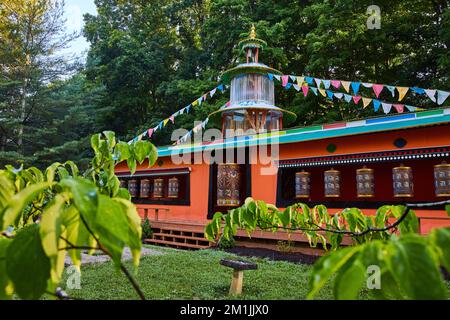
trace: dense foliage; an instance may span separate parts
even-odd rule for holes
[[[323,257],[314,265],[310,278],[309,298],[313,298],[326,283],[334,277],[334,296],[338,299],[356,299],[367,280],[368,270],[374,266],[379,270],[379,286],[373,292],[376,298],[395,299],[409,298],[414,299],[446,299],[448,294],[439,267],[444,266],[450,273],[450,228],[436,229],[425,237],[418,234],[418,219],[409,207],[399,206],[383,206],[372,216],[363,214],[358,208],[349,208],[330,216],[325,206],[319,205],[311,209],[307,205],[299,203],[282,210],[264,202],[248,198],[242,207],[229,210],[227,214],[216,213],[205,229],[205,237],[214,242],[220,237],[231,240],[239,228],[245,230],[250,234],[257,229],[277,231],[277,230],[300,231],[308,237],[311,246],[316,246],[320,240],[325,250],[332,248],[331,252]],[[342,249],[343,236],[351,237],[353,245]]]
[[[138,287],[131,275],[121,263],[122,252],[125,246],[130,247],[135,267],[139,262],[142,231],[140,218],[127,190],[120,187],[119,181],[114,172],[114,167],[118,162],[127,161],[129,167],[134,172],[137,163],[148,161],[153,166],[157,156],[156,149],[151,143],[142,141],[129,145],[123,142],[117,142],[114,133],[106,131],[101,134],[92,135],[91,142],[94,156],[88,169],[82,173],[71,160],[64,163],[54,163],[43,172],[35,167],[25,168],[15,168],[8,165],[0,173],[0,298],[10,298],[13,293],[24,299],[37,299],[46,292],[56,296],[64,269],[65,256],[69,256],[76,267],[81,266],[81,254],[83,250],[92,253],[98,249],[110,256],[116,266],[126,274],[138,292]]]
[[[381,11],[381,29],[368,30],[366,23],[368,18],[367,9],[374,1],[328,0],[294,1],[278,0],[166,0],[146,1],[96,0],[98,15],[85,15],[84,34],[91,44],[85,67],[69,79],[61,80],[60,71],[74,70],[59,58],[58,72],[46,73],[41,61],[55,61],[50,51],[30,50],[32,64],[28,66],[25,51],[17,45],[27,40],[27,32],[15,32],[20,27],[30,26],[36,37],[48,34],[41,21],[53,16],[55,29],[49,33],[58,36],[63,26],[59,8],[50,7],[50,0],[21,1],[1,1],[6,4],[14,3],[18,15],[16,20],[9,10],[0,10],[0,63],[14,68],[0,68],[0,105],[2,117],[0,124],[0,163],[23,162],[43,168],[66,154],[79,164],[86,165],[91,154],[87,137],[94,132],[113,129],[121,139],[130,139],[185,106],[216,85],[222,72],[236,64],[241,57],[237,49],[237,42],[246,35],[251,24],[255,23],[258,36],[268,41],[269,46],[262,56],[262,61],[289,74],[309,74],[319,77],[449,90],[450,9],[447,0],[391,1],[376,1]],[[352,119],[373,115],[373,111],[339,103],[332,104],[323,97],[307,96],[277,88],[277,105],[298,113],[297,125]],[[194,120],[202,120],[212,111],[225,103],[227,98],[223,95],[193,109],[190,114],[177,117],[175,125],[169,123],[166,129],[154,135],[153,140],[157,145],[170,142],[169,132],[175,127],[192,128]],[[434,105],[411,95],[404,99],[407,104],[429,107]],[[58,49],[53,38],[43,41],[55,54]],[[390,92],[384,92],[380,99],[391,100]],[[30,12],[37,12],[39,19],[29,20]],[[368,89],[363,87],[363,94],[373,94]],[[43,73],[52,76],[43,79]]]

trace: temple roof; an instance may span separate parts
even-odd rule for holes
[[[347,122],[343,122],[295,128],[266,133],[235,137],[211,142],[206,142],[195,144],[187,144],[172,146],[158,147],[158,157],[169,156],[173,154],[183,154],[218,149],[266,145],[276,141],[281,144],[291,143],[324,139],[354,135],[404,129],[441,124],[450,123],[450,108],[438,109],[413,113],[406,113],[383,117],[367,118],[369,119]]]

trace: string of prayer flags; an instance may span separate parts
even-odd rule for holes
[[[354,95],[357,95],[360,90],[361,85],[366,88],[372,88],[375,94],[376,98],[379,98],[384,88],[388,89],[393,97],[395,97],[395,91],[399,93],[398,101],[402,101],[409,91],[413,92],[414,94],[427,95],[431,100],[439,105],[442,105],[450,95],[450,92],[432,89],[425,89],[417,87],[408,87],[396,86],[381,84],[376,84],[368,82],[354,82],[338,80],[328,80],[307,76],[284,75],[284,76],[269,74],[269,78],[272,80],[275,78],[283,82],[284,87],[288,86],[290,88],[288,84],[289,80],[290,79],[300,87],[302,87],[305,80],[309,87],[315,83],[318,89],[321,90],[321,85],[322,83],[325,90],[330,89],[331,85],[334,88],[339,89],[341,85],[347,93],[350,93],[350,87],[353,91]],[[322,95],[326,96],[326,91],[319,91]]]

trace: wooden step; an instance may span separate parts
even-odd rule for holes
[[[164,233],[153,233],[153,237],[158,236],[156,237],[161,237],[174,238],[191,240],[196,241],[208,242],[208,240],[204,238],[189,236],[179,235]]]
[[[195,249],[205,249],[209,248],[209,245],[201,245],[184,243],[171,241],[162,240],[152,239],[147,239],[143,241],[146,243],[158,244],[162,244],[173,247],[179,247]]]

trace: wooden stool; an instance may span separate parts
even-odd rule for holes
[[[233,268],[233,275],[231,284],[229,292],[230,295],[239,295],[242,293],[243,279],[243,271],[248,270],[257,270],[257,264],[252,262],[239,260],[234,260],[222,259],[220,262],[221,265],[228,267]]]

